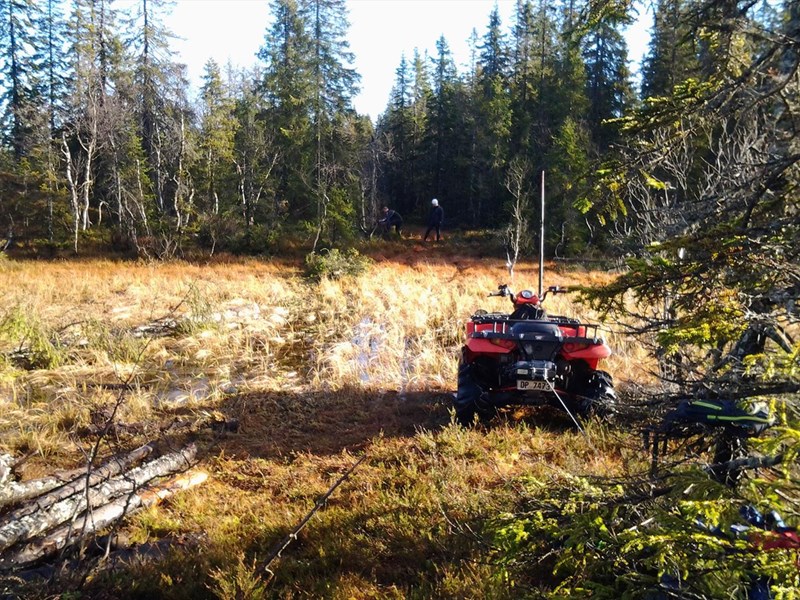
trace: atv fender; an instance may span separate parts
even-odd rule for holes
[[[610,348],[604,344],[596,344],[588,347],[570,352],[562,349],[562,354],[564,358],[570,361],[580,359],[590,362],[593,360],[597,361],[597,360],[609,357],[612,354]]]
[[[565,347],[562,350],[562,357],[567,361],[571,363],[581,360],[585,362],[591,370],[597,370],[599,361],[611,355],[611,349],[605,344],[601,342],[596,344],[593,343],[587,347],[574,350],[575,351],[567,351]]]
[[[499,340],[494,340],[475,338],[469,338],[466,343],[466,347],[468,351],[474,354],[506,354],[511,352],[516,346],[513,341]],[[505,343],[501,345],[502,342],[506,342]]]

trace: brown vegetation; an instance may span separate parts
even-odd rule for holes
[[[407,240],[382,246],[367,274],[355,278],[308,283],[293,264],[244,260],[207,263],[4,262],[0,268],[3,352],[0,422],[1,450],[29,458],[17,470],[23,480],[85,465],[87,452],[100,441],[101,456],[132,448],[156,436],[173,447],[194,439],[209,480],[203,487],[177,495],[168,505],[148,508],[129,521],[124,534],[126,546],[139,545],[139,553],[112,554],[130,559],[85,581],[86,572],[60,583],[102,596],[223,597],[405,597],[510,597],[509,583],[495,579],[477,530],[488,517],[513,507],[518,481],[528,478],[557,481],[571,473],[621,474],[642,466],[636,440],[592,422],[583,438],[562,415],[543,409],[506,411],[489,430],[465,431],[453,424],[450,407],[464,322],[475,308],[506,309],[501,300],[484,297],[508,276],[500,260],[456,256],[442,245],[432,248]],[[365,452],[366,460],[309,523],[295,543],[265,572],[261,561],[306,514],[320,495]],[[608,368],[620,379],[640,377],[643,352],[609,331],[616,354]],[[546,283],[561,286],[606,281],[610,274],[579,269],[560,273],[551,265]],[[169,424],[206,415],[239,423],[238,431],[176,428]],[[533,264],[518,264],[515,287],[535,287]],[[576,315],[583,312],[567,298],[557,297],[548,306],[553,313]],[[37,582],[27,593],[44,590]],[[151,544],[163,538],[169,546]]]

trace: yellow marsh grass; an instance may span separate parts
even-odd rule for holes
[[[320,309],[322,323],[318,327],[315,373],[312,381],[318,385],[348,385],[419,390],[434,384],[440,387],[452,386],[465,322],[476,308],[483,308],[492,311],[509,311],[510,304],[507,298],[486,298],[487,294],[507,279],[505,270],[478,263],[466,269],[461,265],[421,265],[410,267],[393,263],[378,263],[368,274],[343,288],[340,282],[321,282],[318,300],[327,306]],[[600,330],[615,352],[605,368],[624,381],[629,374],[635,374],[647,358],[643,348],[628,341],[607,327]],[[591,320],[593,315],[574,304],[567,295],[556,295],[545,300],[550,313]],[[585,283],[582,279],[553,273],[546,284],[566,286]],[[527,282],[518,272],[516,288],[535,287],[533,277]],[[600,275],[594,273],[590,279],[601,280]]]
[[[0,268],[0,284],[9,291],[0,301],[0,316],[23,307],[49,336],[63,341],[58,367],[27,372],[6,363],[0,379],[0,430],[4,446],[14,448],[14,431],[40,431],[36,446],[42,449],[52,435],[54,452],[63,447],[65,435],[87,424],[90,412],[117,401],[121,395],[104,390],[102,385],[128,383],[133,387],[120,408],[119,419],[132,422],[154,418],[154,410],[190,410],[215,404],[230,393],[294,388],[420,391],[433,390],[454,391],[456,366],[466,320],[476,308],[506,312],[510,305],[506,298],[486,298],[503,281],[515,289],[536,288],[535,266],[519,264],[513,282],[498,260],[440,259],[436,262],[377,262],[361,277],[339,281],[304,282],[294,267],[252,260],[202,266],[184,263],[145,264],[104,261],[48,262],[5,262]],[[645,360],[640,348],[611,333],[604,332],[616,353],[606,368],[622,381]],[[609,279],[606,273],[561,273],[548,270],[546,284],[565,286]],[[592,319],[564,295],[547,298],[549,312]],[[3,352],[13,350],[25,341],[6,337]],[[179,325],[162,335],[157,328],[165,323]]]

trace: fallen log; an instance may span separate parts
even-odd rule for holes
[[[12,468],[15,463],[15,460],[13,456],[9,454],[0,454],[0,485],[4,484],[11,474]]]
[[[25,566],[57,552],[68,546],[72,545],[85,537],[94,535],[120,519],[140,509],[149,507],[178,492],[202,484],[209,476],[204,471],[177,477],[160,486],[144,489],[135,494],[117,499],[110,503],[85,512],[75,523],[61,526],[40,540],[29,543],[5,559],[0,559],[0,568],[15,568]]]
[[[37,497],[31,502],[8,514],[0,520],[0,524],[9,521],[16,520],[40,510],[44,510],[54,504],[75,494],[85,492],[87,487],[92,487],[121,473],[150,455],[154,450],[154,445],[146,444],[124,455],[112,458],[95,469],[83,469],[83,473],[78,477],[48,493]]]
[[[11,481],[6,482],[0,486],[0,509],[10,505],[17,504],[44,494],[65,484],[68,483],[85,472],[85,469],[79,469],[64,473],[22,483]]]
[[[43,510],[12,521],[4,520],[0,526],[0,553],[19,541],[24,541],[72,520],[86,510],[108,503],[112,499],[122,496],[135,494],[143,485],[156,478],[188,469],[193,465],[197,447],[193,444],[181,451],[163,456],[123,474],[105,481],[94,487],[87,489],[85,493],[64,499]]]

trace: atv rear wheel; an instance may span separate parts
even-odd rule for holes
[[[604,371],[595,371],[590,374],[587,382],[584,388],[579,394],[585,398],[578,411],[584,415],[589,415],[593,414],[602,417],[610,416],[615,410],[616,406],[616,393],[614,389],[612,376],[608,373]]]
[[[470,364],[462,361],[459,362],[458,375],[458,386],[457,393],[454,403],[456,418],[459,424],[465,427],[473,426],[476,413],[483,422],[489,421],[497,412],[496,407],[491,404],[482,388],[477,382]]]

